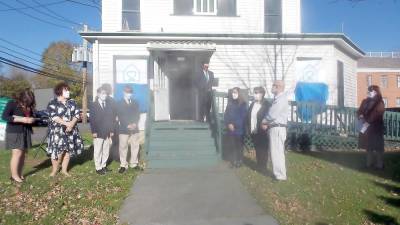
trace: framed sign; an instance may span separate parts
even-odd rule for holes
[[[0,141],[5,141],[6,129],[7,123],[3,122],[0,122]]]

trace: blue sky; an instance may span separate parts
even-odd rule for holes
[[[342,24],[346,35],[365,51],[400,51],[400,1],[390,0],[366,0],[357,4],[352,4],[344,0],[302,0],[302,26],[303,32],[320,33],[341,32]],[[16,11],[1,11],[7,9],[4,3],[17,7],[26,7],[17,1],[21,1],[31,5],[38,4],[33,1],[43,3],[62,2],[55,0],[0,0],[0,37],[32,50],[36,52],[40,53],[48,46],[50,42],[60,40],[68,40],[79,44],[81,40],[77,32],[71,29],[64,29],[40,22],[21,14]],[[87,23],[90,27],[100,29],[100,12],[94,8],[80,5],[65,1],[62,3],[53,5],[48,7],[61,15],[79,23]],[[71,24],[65,23],[39,14],[32,10],[28,9],[23,11],[64,26],[74,26]],[[0,40],[0,46],[10,46]],[[91,0],[78,0],[76,1],[91,3]],[[45,14],[49,12],[42,9]]]

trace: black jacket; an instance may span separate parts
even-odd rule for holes
[[[265,132],[261,127],[262,120],[264,119],[266,114],[271,106],[271,103],[265,99],[264,98],[261,104],[261,107],[257,114],[257,131],[258,133],[262,133]],[[251,113],[255,102],[253,101],[250,106],[247,115],[247,133],[250,134],[251,134]]]
[[[3,120],[7,121],[7,125],[6,132],[9,133],[23,133],[25,128],[31,131],[32,131],[32,125],[28,124],[19,123],[13,122],[13,115],[18,116],[25,117],[24,113],[21,107],[14,101],[11,101],[7,103],[6,107],[3,112],[2,117]]]
[[[106,101],[105,108],[103,109],[100,104],[100,103],[96,98],[96,101],[91,103],[90,110],[90,125],[92,133],[96,133],[98,138],[106,139],[106,138],[110,137],[110,133],[114,132],[116,117],[115,111],[113,105],[111,101]]]
[[[116,104],[117,109],[117,113],[119,124],[119,133],[122,134],[130,134],[137,133],[138,131],[138,124],[140,116],[139,106],[137,102],[136,101],[132,99],[130,104],[127,104],[125,100],[123,99]],[[134,123],[137,125],[135,130],[128,130],[127,125]]]
[[[208,70],[209,77],[208,82],[206,78],[203,70],[202,69],[199,73],[198,71],[195,81],[196,82],[195,84],[199,90],[200,91],[204,92],[207,91],[211,91],[212,89],[212,85],[214,81],[214,74],[212,71]]]

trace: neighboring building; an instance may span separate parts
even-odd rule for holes
[[[36,104],[36,110],[46,110],[49,102],[55,97],[54,94],[54,90],[51,88],[46,88],[44,89],[34,89],[34,92]]]
[[[197,119],[198,104],[196,90],[192,82],[193,78],[200,69],[201,62],[210,60],[210,68],[219,80],[217,90],[224,91],[235,86],[251,89],[255,86],[263,86],[270,90],[272,79],[284,79],[288,90],[293,91],[298,81],[326,83],[329,89],[328,104],[349,106],[353,107],[357,106],[356,79],[357,59],[365,55],[352,41],[342,34],[314,34],[301,32],[301,0],[141,0],[102,0],[102,31],[81,32],[82,37],[93,43],[93,90],[105,82],[113,85],[116,99],[120,98],[122,87],[132,83],[144,112],[149,89],[154,91],[155,111],[156,119]]]
[[[385,106],[389,108],[400,107],[400,52],[398,53],[369,53],[366,57],[359,59],[357,72],[358,74],[357,78],[358,102],[358,106],[366,96],[367,92],[367,87],[371,85],[378,85],[381,89]]]

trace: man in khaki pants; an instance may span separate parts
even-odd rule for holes
[[[123,99],[117,103],[117,114],[119,122],[119,144],[120,166],[119,173],[123,173],[129,168],[127,167],[136,168],[138,165],[139,141],[139,136],[138,123],[140,116],[139,107],[137,103],[132,98],[133,89],[129,86],[124,87]],[[129,160],[128,157],[128,153],[129,145],[131,150]]]

